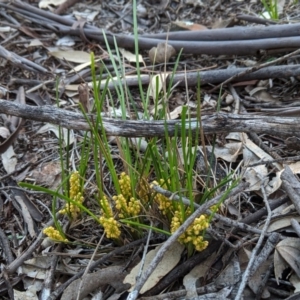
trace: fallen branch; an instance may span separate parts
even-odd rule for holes
[[[248,40],[263,39],[295,36],[299,35],[300,28],[300,24],[299,23],[295,24],[274,25],[264,26],[237,26],[229,28],[195,31],[177,31],[173,32],[165,33],[142,35],[142,37],[153,39],[166,39],[171,40],[200,41],[225,41]]]
[[[207,134],[224,133],[235,131],[236,132],[253,132],[285,137],[292,136],[300,137],[300,123],[298,117],[255,116],[218,113],[219,114],[207,115],[202,117],[203,132]],[[42,106],[38,107],[27,105],[23,105],[0,99],[0,113],[16,116],[36,121],[53,123],[69,129],[73,129],[89,131],[90,127],[81,113],[77,113],[58,108],[51,106]],[[175,130],[180,133],[181,120],[170,120],[166,122],[165,120],[155,121],[133,120],[124,120],[109,118],[103,118],[102,125],[107,135],[129,137],[161,137],[165,136],[166,126],[169,136],[175,135]],[[195,132],[199,129],[199,122],[195,119],[191,119],[191,121],[186,123],[186,129]],[[95,121],[95,115],[89,115],[90,119]]]
[[[254,68],[234,68],[218,70],[213,70],[194,72],[180,73],[176,73],[172,79],[173,85],[180,86],[185,86],[187,82],[188,86],[197,86],[199,79],[201,83],[201,86],[208,84],[218,84],[228,80],[232,77],[235,77],[232,82],[237,82],[255,80],[262,80],[272,78],[287,78],[300,75],[300,65],[283,65],[279,66],[264,67],[264,68],[251,73],[250,72]],[[122,82],[128,86],[138,86],[139,82],[142,82],[142,84],[148,84],[153,77],[153,76],[143,74],[140,76],[124,78]],[[115,87],[115,83],[110,80],[107,87],[111,89]],[[104,82],[101,86],[102,89],[108,83]],[[167,85],[170,80],[168,76],[167,81]],[[244,73],[244,75],[240,76],[241,73]]]
[[[199,32],[188,32],[169,34],[168,43],[174,47],[178,52],[183,48],[183,53],[196,54],[225,55],[244,55],[255,54],[260,50],[280,49],[283,51],[289,48],[300,48],[299,24],[289,24],[287,25],[277,25],[254,27],[245,28],[243,27],[235,27],[232,29],[222,29],[210,30]],[[0,2],[0,7],[4,7],[13,11],[33,22],[50,29],[58,34],[70,34],[92,39],[101,42],[105,42],[103,31],[95,26],[85,25],[84,28],[77,29],[72,25],[77,24],[76,20],[56,15],[50,12],[44,11],[33,6],[20,1],[16,1],[9,5]],[[115,45],[115,39],[119,47],[134,49],[135,39],[133,36],[123,35],[114,35],[109,32],[104,32],[111,47]],[[161,35],[143,36],[138,37],[139,49],[145,50],[149,50],[165,39],[166,34]]]
[[[4,58],[4,59],[9,61],[14,65],[19,67],[22,69],[24,69],[35,72],[47,73],[49,71],[48,70],[41,66],[31,61],[12,52],[7,50],[3,47],[0,44],[0,57]]]

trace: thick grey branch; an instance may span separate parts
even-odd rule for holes
[[[210,134],[235,131],[238,132],[252,132],[270,134],[284,137],[289,136],[295,136],[300,137],[300,125],[299,118],[295,117],[256,116],[228,114],[224,113],[220,113],[212,115],[207,115],[202,117],[203,132]],[[16,116],[36,121],[47,122],[59,125],[66,128],[81,130],[90,130],[89,126],[82,114],[61,109],[50,106],[41,106],[39,107],[19,104],[12,102],[0,99],[0,113]],[[128,137],[146,137],[165,136],[166,130],[170,136],[174,135],[176,127],[181,133],[181,120],[159,121],[125,120],[107,118],[103,118],[103,128],[108,135]],[[190,129],[195,133],[199,128],[199,122],[195,119],[191,119],[191,122],[186,122],[186,130]],[[90,120],[95,120],[95,115],[89,115]]]

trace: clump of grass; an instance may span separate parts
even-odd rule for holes
[[[92,53],[91,58],[92,62],[91,67],[93,81],[94,103],[94,117],[92,122],[88,117],[83,109],[82,110],[90,127],[90,135],[86,134],[82,144],[80,164],[77,171],[73,171],[69,176],[68,150],[66,164],[62,161],[63,172],[62,193],[26,184],[24,186],[46,191],[53,196],[53,204],[52,209],[55,226],[44,230],[45,234],[57,241],[68,242],[58,220],[55,218],[57,198],[65,200],[65,206],[60,210],[61,214],[68,216],[71,222],[80,218],[83,213],[90,215],[103,229],[107,238],[120,242],[125,239],[133,239],[138,238],[144,234],[143,230],[149,228],[170,236],[195,211],[194,203],[203,203],[215,195],[222,186],[229,189],[233,186],[230,174],[216,187],[205,186],[201,199],[197,199],[195,191],[197,184],[194,167],[196,159],[196,153],[195,146],[200,145],[200,136],[199,131],[193,132],[189,115],[188,107],[184,106],[181,113],[180,123],[175,132],[174,136],[169,136],[167,120],[169,115],[169,109],[167,103],[172,94],[172,80],[179,62],[179,55],[168,85],[164,84],[162,91],[157,90],[156,94],[154,119],[165,119],[165,137],[148,139],[146,150],[142,153],[140,146],[142,139],[133,139],[120,137],[116,138],[122,168],[116,166],[114,157],[111,152],[111,146],[104,130],[102,114],[104,103],[109,103],[114,112],[115,103],[113,94],[107,87],[110,79],[115,83],[114,89],[120,103],[121,118],[126,119],[128,112],[131,107],[136,119],[141,118],[135,106],[135,102],[130,90],[122,81],[125,75],[124,65],[116,44],[114,52],[106,42],[107,49],[116,77],[112,80],[112,76],[102,61],[103,67],[109,75],[104,88],[100,91],[101,76],[103,69],[97,74],[98,70]],[[190,254],[194,251],[202,251],[207,247],[209,242],[206,238],[206,230],[211,222],[213,216],[204,214],[197,218],[184,234],[180,235],[179,242],[187,246]],[[92,196],[98,204],[98,211],[92,212],[84,203],[84,183],[90,152],[92,152],[97,188],[97,192]],[[151,184],[156,184],[176,194],[179,198],[186,197],[191,200],[189,206],[180,201],[173,201],[161,194],[154,192],[151,188]],[[151,101],[149,94],[145,93],[140,82],[139,88],[144,110],[142,114],[144,119],[149,119],[148,105]],[[102,170],[104,161],[112,182],[114,191],[110,197],[106,191],[103,180],[105,175]],[[200,97],[200,83],[197,92],[198,107],[201,108]],[[199,108],[197,119],[200,128],[201,112]],[[136,50],[138,55],[137,31],[135,26]],[[138,78],[141,74],[138,62],[136,68]],[[151,226],[153,218],[157,222],[155,227]],[[221,203],[213,210],[216,211]]]
[[[267,12],[270,17],[271,20],[277,20],[279,19],[278,8],[277,4],[278,0],[261,0],[262,3],[266,12]],[[265,17],[263,13],[262,15]]]

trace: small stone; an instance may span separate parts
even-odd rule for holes
[[[156,46],[158,47],[153,47],[149,52],[149,56],[151,63],[156,64],[169,62],[170,58],[176,54],[176,51],[173,46],[169,45],[164,42],[165,43],[160,43]]]

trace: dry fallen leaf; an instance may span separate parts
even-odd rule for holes
[[[39,129],[37,133],[37,134],[41,134],[49,131],[53,132],[56,136],[57,137],[59,138],[59,126],[53,124],[47,123]],[[75,141],[74,132],[73,130],[69,130],[69,135],[68,133],[68,129],[64,128],[62,128],[62,136],[64,140],[64,146],[66,146],[69,142],[69,145],[72,145],[74,142]]]
[[[88,52],[72,50],[70,51],[55,51],[49,52],[49,55],[53,56],[59,59],[64,59],[67,61],[73,62],[76,63],[89,63],[91,60],[91,56]]]
[[[176,108],[167,115],[167,119],[170,119],[171,120],[179,118],[179,116],[180,116],[182,112],[183,106],[177,106]]]
[[[87,113],[89,113],[91,110],[91,106],[89,98],[89,88],[87,83],[83,84],[81,84],[78,86],[79,102],[81,103],[83,110]]]
[[[172,31],[183,30],[197,31],[202,30],[208,30],[208,28],[206,26],[192,22],[188,21],[175,21],[171,23],[171,29]]]
[[[2,163],[4,168],[7,173],[10,173],[14,171],[16,166],[17,162],[16,154],[15,153],[12,146],[9,146],[9,147],[5,152],[1,154]]]
[[[15,289],[14,290],[14,300],[38,300],[38,298],[36,292],[36,291],[33,286],[31,288],[25,291],[19,291]]]
[[[39,3],[39,8],[49,8],[47,7],[52,5],[54,6],[58,6],[67,1],[65,0],[41,0]]]
[[[65,289],[61,297],[61,300],[77,299],[77,296],[80,295],[78,299],[82,299],[95,290],[97,290],[107,285],[110,285],[116,288],[117,287],[121,290],[122,281],[126,275],[126,271],[124,271],[124,266],[109,266],[109,267],[101,269],[93,273],[87,274],[81,278],[74,281]]]
[[[286,228],[291,226],[291,222],[290,222],[292,217],[298,221],[299,223],[300,221],[300,216],[295,216],[287,215],[275,219],[271,221],[271,222],[267,230],[267,232],[272,232],[285,229]],[[262,226],[261,227],[262,229]]]
[[[299,278],[300,278],[300,239],[298,238],[294,238],[288,237],[277,244],[275,248],[274,261],[274,266],[275,276],[277,281],[281,276],[283,271],[288,267],[292,268]]]
[[[169,74],[167,73],[162,72],[162,73],[155,75],[151,78],[148,88],[148,92],[149,96],[153,98],[156,103],[156,101],[157,99],[161,90],[162,90],[164,82],[167,80]]]
[[[176,242],[164,255],[162,259],[154,271],[150,276],[146,282],[141,290],[141,294],[145,293],[159,282],[161,278],[167,274],[176,266],[179,261],[184,248],[180,243]],[[132,285],[130,291],[132,291],[136,282],[136,278],[140,271],[140,267],[141,263],[140,263],[134,267],[124,280],[124,283],[128,283]],[[149,265],[159,250],[161,246],[160,246],[155,249],[150,251],[147,253],[144,265],[144,269],[147,269]]]
[[[59,161],[51,161],[53,162],[44,163],[41,165],[37,166],[35,170],[32,171],[29,175],[31,180],[34,180],[37,185],[41,185],[45,186],[50,187],[54,190],[60,183],[61,166]]]
[[[80,12],[78,11],[73,11],[73,15],[75,16],[77,20],[79,19],[83,19],[89,22],[92,22],[100,12],[99,10],[91,11],[88,8],[88,10]]]
[[[197,283],[200,278],[205,277],[207,273],[216,259],[216,253],[213,254],[215,255],[212,255],[205,260],[198,264],[186,275],[185,276],[183,280],[183,283],[187,292],[186,297],[186,299],[190,299],[194,297],[197,297],[198,293],[197,292]]]
[[[295,288],[294,293],[296,293],[300,292],[300,281],[299,277],[295,274],[292,274],[289,279],[289,280],[291,283]]]
[[[136,62],[136,54],[122,48],[119,48],[120,53],[130,62]],[[145,64],[143,59],[142,56],[143,55],[138,55],[138,62],[141,63]]]

